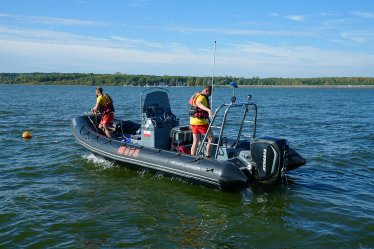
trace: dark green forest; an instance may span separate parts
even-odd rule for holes
[[[165,76],[143,75],[131,75],[118,73],[112,74],[75,73],[0,73],[0,84],[8,84],[63,85],[98,85],[102,86],[109,85],[142,86],[202,86],[211,84],[212,78],[208,77],[180,76]],[[227,85],[230,82],[234,81],[243,86],[374,86],[374,78],[368,77],[332,77],[310,78],[260,78],[258,77],[248,78],[225,76],[214,77],[214,85],[219,86]]]

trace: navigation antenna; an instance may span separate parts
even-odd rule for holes
[[[212,111],[213,109],[213,96],[214,86],[214,82],[215,66],[215,62],[216,46],[216,41],[214,41],[214,49],[213,64],[213,69],[211,83],[212,88],[211,97],[211,105],[210,107]]]

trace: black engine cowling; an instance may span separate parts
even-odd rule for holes
[[[283,139],[268,137],[260,137],[262,138],[257,138],[251,141],[251,149],[250,147],[251,155],[252,165],[255,169],[255,178],[260,182],[267,183],[271,183],[276,181],[280,179],[283,168],[287,167],[288,161],[288,152],[289,148],[287,139]]]

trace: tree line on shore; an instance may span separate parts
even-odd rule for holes
[[[202,86],[211,84],[213,77],[177,76],[134,75],[117,73],[113,74],[74,73],[0,73],[0,84],[13,84],[58,85],[99,85],[103,86],[107,85],[142,86]],[[222,86],[234,81],[239,85],[256,86],[374,86],[374,78],[368,77],[331,77],[309,78],[263,78],[255,77],[249,78],[226,76],[219,76],[214,78],[214,84],[218,86]]]

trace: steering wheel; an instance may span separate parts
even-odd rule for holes
[[[156,114],[154,107],[151,106],[146,109],[146,114],[148,118],[151,118],[157,115]]]
[[[166,123],[170,123],[174,121],[175,119],[175,115],[173,113],[169,112],[165,112],[163,116],[165,124]]]

